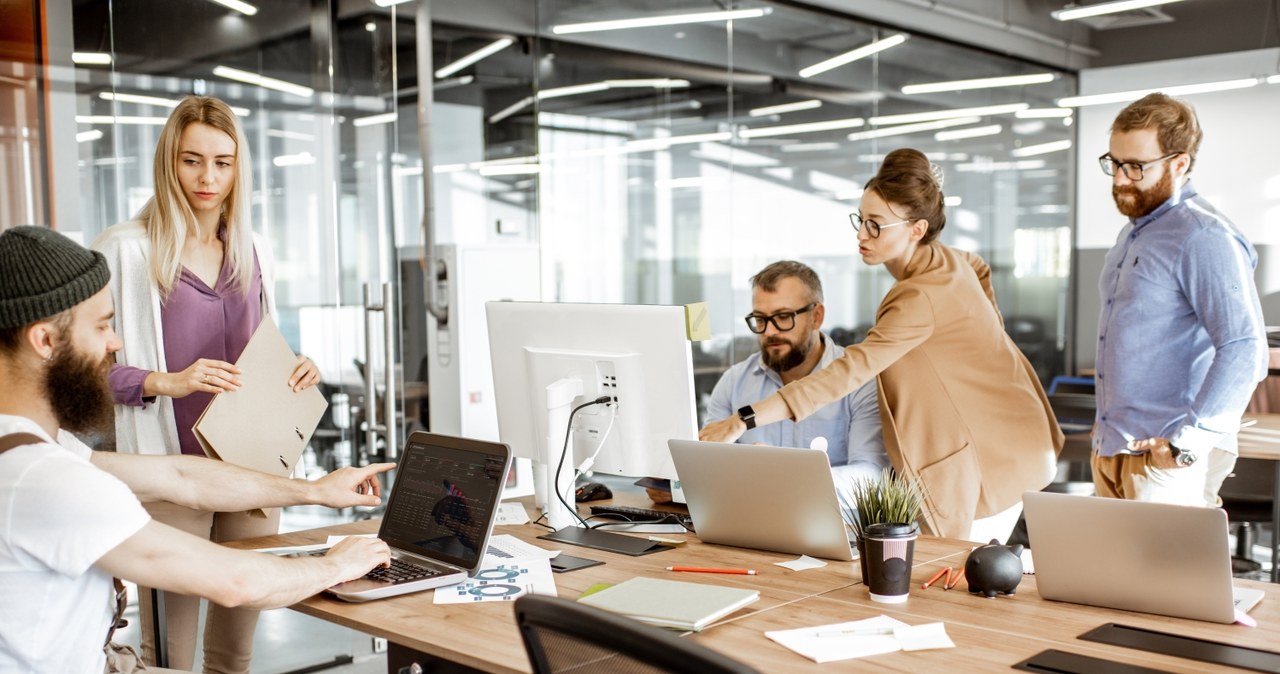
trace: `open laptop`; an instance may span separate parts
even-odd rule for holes
[[[342,599],[355,602],[394,596],[458,583],[479,572],[488,544],[511,458],[510,448],[504,444],[414,431],[406,441],[377,537],[391,546],[392,569],[375,569],[367,576],[330,587],[328,592]]]
[[[1045,599],[1222,623],[1234,623],[1236,609],[1246,613],[1264,596],[1261,589],[1233,588],[1226,513],[1220,509],[1040,492],[1024,493],[1024,509],[1034,562],[1037,589]]]
[[[841,513],[827,454],[821,450],[679,440],[668,440],[676,471],[682,483],[689,511],[699,539],[705,542],[848,561],[853,559],[849,538]]]

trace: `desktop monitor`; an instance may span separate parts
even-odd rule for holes
[[[543,464],[542,472],[535,466],[535,486],[555,480],[554,469],[560,461],[569,409],[606,395],[614,402],[586,407],[574,415],[571,454],[560,478],[572,486],[573,470],[598,451],[590,471],[619,475],[676,478],[667,443],[669,439],[696,439],[698,430],[691,349],[683,306],[509,302],[487,302],[486,307],[499,435],[515,454]],[[539,504],[546,506],[546,491],[538,489]]]

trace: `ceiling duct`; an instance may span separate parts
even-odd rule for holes
[[[1095,30],[1102,30],[1130,28],[1174,22],[1174,18],[1157,7],[1148,7],[1131,10],[1076,19],[1080,23],[1086,25]]]

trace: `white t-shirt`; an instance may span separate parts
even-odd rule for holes
[[[56,443],[19,446],[0,454],[0,672],[102,672],[105,661],[102,648],[113,612],[114,592],[111,576],[94,566],[101,557],[141,529],[151,519],[129,488],[121,481],[89,463],[92,450],[66,431],[60,431]],[[0,436],[21,432],[49,438],[35,422],[22,417],[0,414]]]

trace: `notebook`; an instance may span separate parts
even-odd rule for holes
[[[480,571],[510,463],[510,448],[504,444],[414,431],[406,441],[377,537],[390,544],[393,570],[374,569],[368,576],[333,586],[327,591],[340,599],[356,602],[400,595],[462,582]]]
[[[315,386],[295,392],[287,384],[297,365],[297,358],[272,319],[268,315],[262,321],[236,363],[242,372],[240,389],[215,395],[193,427],[194,435],[208,456],[251,469],[280,476],[289,476],[327,407],[323,394]]]
[[[689,512],[699,539],[705,542],[848,561],[854,558],[826,453],[821,450],[679,440],[668,441],[676,471],[683,486]]]
[[[698,631],[714,621],[758,600],[759,592],[755,590],[642,577],[636,577],[579,599],[580,603],[629,617],[652,625],[686,631]]]
[[[1233,588],[1226,513],[1220,509],[1039,492],[1024,493],[1025,516],[1034,557],[1036,582],[1039,593],[1045,599],[1222,623],[1234,623],[1237,609],[1246,613],[1263,597],[1263,591],[1251,588]]]

